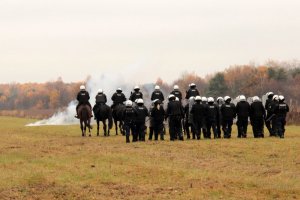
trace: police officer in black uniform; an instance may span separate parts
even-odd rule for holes
[[[95,100],[96,103],[93,108],[95,120],[96,120],[96,115],[99,111],[100,107],[102,104],[106,104],[107,102],[107,98],[105,94],[104,94],[102,89],[99,89],[97,94],[95,98],[96,102]]]
[[[272,99],[272,101],[269,105],[270,113],[272,113],[272,114],[268,119],[267,117],[266,121],[270,121],[271,123],[273,134],[274,137],[278,136],[276,132],[277,130],[277,117],[275,113],[275,110],[279,102],[279,97],[278,95],[274,95]]]
[[[277,120],[276,127],[276,132],[275,130],[276,135],[280,137],[280,138],[284,138],[285,129],[286,121],[286,116],[289,111],[289,106],[283,101],[285,100],[284,96],[280,95],[279,96],[279,102],[276,106],[274,110],[274,114],[276,115],[276,122]]]
[[[151,111],[150,114],[152,118],[153,128],[155,139],[157,142],[158,138],[159,133],[160,135],[160,140],[164,140],[164,134],[163,130],[164,126],[163,124],[165,116],[165,111],[162,105],[161,104],[160,100],[155,100],[154,102],[154,106]],[[149,140],[152,140],[152,135],[150,136],[149,134]]]
[[[200,95],[200,94],[197,88],[196,89],[196,84],[194,83],[192,83],[188,86],[190,87],[188,91],[186,93],[186,97],[184,98],[189,99],[191,97],[195,97]]]
[[[144,102],[143,99],[138,99],[137,101],[137,105],[135,108],[137,114],[135,122],[135,131],[136,129],[134,136],[135,139],[133,140],[140,141],[145,141],[145,132],[147,127],[145,126],[146,118],[147,117],[149,116],[148,109],[144,106]]]
[[[136,142],[137,141],[135,135],[135,121],[137,116],[137,112],[136,111],[133,107],[133,105],[132,101],[129,100],[125,102],[126,107],[123,112],[122,117],[123,115],[124,126],[126,134],[126,143],[130,143],[130,133],[132,134],[133,138],[132,142]]]
[[[170,96],[169,94],[169,101],[167,107],[167,111],[166,118],[169,118],[169,122],[170,140],[173,141],[177,139],[182,140],[183,140],[182,128],[181,121],[183,116],[183,112],[181,104],[179,101],[175,101],[175,96],[171,94]]]
[[[213,132],[214,133],[214,137],[215,139],[218,138],[217,126],[217,122],[219,110],[218,106],[214,103],[214,99],[213,97],[209,97],[208,100],[208,104],[206,110],[207,115],[206,116],[207,130],[207,134],[208,138],[211,138],[211,128]]]
[[[123,93],[121,88],[118,88],[111,98],[111,99],[113,102],[112,108],[113,108],[117,105],[119,104],[123,104],[126,100],[126,98],[124,94]]]
[[[164,96],[161,90],[160,91],[160,86],[156,85],[155,88],[155,89],[152,94],[151,97],[151,101],[153,101],[157,99],[161,101],[162,104],[164,100]]]
[[[239,101],[236,106],[237,122],[238,134],[238,138],[246,138],[247,136],[248,119],[250,114],[250,104],[246,101],[246,97],[244,95],[240,95],[239,97]]]
[[[265,109],[267,112],[267,114],[265,122],[267,128],[269,132],[269,136],[272,137],[270,136],[275,136],[273,128],[271,122],[273,120],[269,120],[267,119],[271,118],[274,113],[272,113],[272,109],[271,106],[273,99],[272,101],[274,94],[273,92],[269,92],[265,95],[267,95],[267,99],[265,103]]]
[[[231,104],[231,99],[229,96],[225,96],[224,99],[225,103],[221,106],[222,122],[222,129],[224,133],[224,138],[231,138],[231,134],[232,130],[233,120],[236,116],[236,109],[234,104],[232,102]]]
[[[131,95],[129,99],[133,102],[134,102],[138,99],[143,99],[143,95],[141,91],[140,93],[140,89],[139,86],[135,86],[134,88],[134,92],[131,93]]]
[[[193,121],[195,132],[195,133],[197,140],[200,140],[201,138],[201,129],[203,132],[203,134],[205,138],[207,137],[206,132],[205,122],[206,114],[206,107],[201,103],[201,99],[202,100],[200,96],[196,96],[195,98],[195,102],[197,102],[192,106],[191,113],[193,117]]]
[[[174,88],[172,92],[170,93],[172,94],[179,99],[180,103],[182,100],[182,94],[180,90],[179,91],[179,86],[178,85],[174,85]]]
[[[256,96],[252,98],[253,102],[250,107],[250,119],[254,136],[254,138],[263,138],[264,136],[264,123],[265,113],[265,109],[261,101],[260,101],[258,96]]]
[[[78,108],[82,105],[88,105],[90,108],[90,112],[89,110],[91,117],[92,115],[91,113],[92,107],[89,101],[90,97],[89,93],[86,90],[84,85],[81,85],[80,87],[80,91],[78,92],[77,97],[78,105],[76,107],[76,116],[74,117],[79,118],[78,113]]]

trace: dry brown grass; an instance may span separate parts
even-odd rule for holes
[[[24,127],[24,125],[33,120],[1,117],[0,122],[0,199],[140,199],[260,199],[300,199],[300,128],[295,126],[288,127],[286,138],[282,139],[273,138],[257,139],[252,138],[242,139],[233,138],[229,140],[210,140],[175,142],[150,142],[131,144],[125,144],[125,137],[112,135],[108,138],[100,137],[80,138],[79,126]]]

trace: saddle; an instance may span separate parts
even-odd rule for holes
[[[85,109],[88,111],[89,117],[90,119],[92,116],[92,112],[89,106],[87,105],[80,105],[78,109],[78,113],[80,117],[84,108]]]

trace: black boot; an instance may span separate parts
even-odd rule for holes
[[[126,143],[130,143],[130,141],[129,136],[126,136]]]

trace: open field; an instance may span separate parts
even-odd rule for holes
[[[0,199],[120,199],[242,199],[300,199],[300,127],[292,126],[288,127],[285,139],[270,138],[260,139],[249,138],[245,139],[237,139],[235,132],[231,140],[210,140],[175,142],[166,141],[125,144],[125,138],[121,136],[102,137],[95,137],[95,129],[91,138],[81,138],[79,126],[24,127],[24,125],[34,120],[3,117],[0,117]]]

